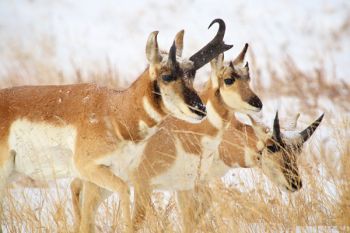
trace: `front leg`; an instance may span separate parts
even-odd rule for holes
[[[133,220],[133,229],[136,233],[141,227],[146,217],[148,211],[149,212],[152,208],[152,204],[151,197],[152,191],[148,185],[147,186],[146,181],[140,181],[132,183],[134,184],[134,206],[133,217],[132,222]]]
[[[70,189],[71,193],[73,210],[74,218],[74,232],[78,232],[80,226],[81,216],[81,200],[83,188],[83,181],[77,178],[73,180],[70,185]]]
[[[94,215],[101,203],[102,202],[109,197],[112,193],[105,189],[101,188],[90,182],[86,181],[77,178],[72,181],[70,186],[71,190],[72,200],[74,215],[74,232],[82,232],[94,231],[94,222],[95,217]]]
[[[77,223],[78,224],[80,223],[79,229],[79,233],[87,233],[91,232],[91,233],[95,232],[95,215],[98,208],[102,200],[99,187],[93,183],[87,181],[83,181],[81,193],[81,208],[79,212],[80,218]]]
[[[94,161],[90,159],[84,159],[90,156],[81,156],[77,155],[76,157],[75,164],[77,169],[80,174],[81,178],[107,190],[113,192],[117,193],[119,195],[120,203],[121,208],[123,217],[123,232],[132,232],[132,228],[130,212],[130,194],[128,185],[120,178],[114,175],[112,171],[106,166],[98,164]],[[85,196],[91,194],[91,191],[87,190],[91,188],[95,191],[96,187],[92,187],[91,183],[86,189],[84,186],[83,202],[85,202],[86,206],[91,213],[87,213],[88,216],[94,216],[95,208],[91,208],[87,206],[89,202],[94,202],[90,199],[95,197]],[[86,229],[86,224],[91,225],[87,216],[87,222],[85,222],[83,227],[83,214],[85,214],[85,208],[83,204],[81,211],[82,215],[82,220],[80,230],[82,227],[87,230],[88,231],[79,231],[83,233],[91,231],[95,227],[90,227]],[[92,154],[91,152],[86,154]]]

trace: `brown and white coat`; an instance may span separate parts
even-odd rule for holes
[[[17,87],[0,90],[0,193],[13,175],[20,174],[35,180],[47,180],[65,177],[77,177],[91,182],[108,190],[118,193],[121,201],[126,230],[130,232],[130,210],[129,187],[123,179],[113,172],[110,165],[111,161],[120,155],[126,154],[130,155],[132,151],[142,146],[145,139],[153,134],[160,124],[169,114],[182,119],[193,122],[198,122],[206,115],[204,106],[192,86],[195,71],[216,56],[231,47],[224,44],[222,40],[224,33],[224,22],[218,18],[212,24],[216,22],[220,25],[216,38],[188,60],[177,61],[176,53],[181,53],[182,45],[178,46],[181,51],[177,51],[175,44],[182,40],[183,31],[178,34],[167,56],[162,55],[158,50],[157,36],[158,32],[151,33],[147,42],[146,51],[149,66],[143,74],[127,89],[123,91],[118,91],[90,84],[84,84],[53,86],[31,86]],[[209,49],[217,44],[219,49]],[[132,162],[133,158],[127,158],[128,162]]]

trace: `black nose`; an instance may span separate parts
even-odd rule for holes
[[[256,95],[254,96],[253,97],[249,99],[248,103],[253,106],[257,108],[262,109],[263,105],[260,99]]]

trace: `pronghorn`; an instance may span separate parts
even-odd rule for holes
[[[119,166],[137,164],[132,152],[139,150],[144,143],[145,139],[155,133],[162,121],[170,114],[177,118],[196,123],[200,122],[206,115],[205,107],[194,90],[192,84],[196,70],[232,46],[224,44],[223,39],[225,28],[224,22],[220,19],[216,19],[210,24],[219,23],[219,29],[214,39],[187,60],[178,60],[176,53],[180,55],[182,51],[182,40],[183,32],[179,33],[171,47],[168,56],[159,52],[157,37],[158,32],[151,33],[148,39],[146,47],[146,54],[149,66],[135,82],[127,89],[123,91],[118,91],[90,84],[63,85],[57,86],[26,86],[16,87],[0,90],[0,192],[2,192],[11,175],[21,174],[35,180],[49,180],[66,177],[77,177],[91,182],[111,191],[118,193],[121,201],[126,228],[130,230],[130,210],[129,188],[127,184],[111,170],[110,164],[121,155],[124,159],[123,163]]]
[[[271,136],[270,130],[254,118],[250,117],[252,121],[252,126],[241,123],[234,118],[231,121],[230,127],[226,130],[222,141],[219,146],[217,159],[209,170],[209,179],[192,190],[184,190],[176,192],[177,203],[180,210],[184,226],[184,232],[193,232],[195,225],[199,222],[201,217],[209,207],[208,189],[208,185],[204,185],[212,179],[219,178],[226,174],[230,169],[239,167],[248,168],[257,167],[262,169],[263,173],[269,177],[272,182],[279,186],[284,190],[294,192],[302,188],[302,182],[299,174],[297,162],[298,157],[301,153],[303,144],[310,138],[321,122],[323,118],[323,114],[309,126],[299,133],[295,129],[299,114],[295,119],[293,130],[281,132],[278,114],[276,113],[273,126],[273,132]]]
[[[180,190],[192,189],[197,181],[206,177],[208,169],[212,166],[211,163],[217,159],[214,155],[220,143],[225,130],[228,126],[231,119],[236,111],[242,112],[257,111],[261,111],[262,105],[260,100],[249,87],[250,80],[248,63],[244,64],[244,59],[249,45],[247,43],[237,58],[227,64],[223,63],[223,54],[219,56],[211,62],[212,68],[211,78],[207,85],[206,89],[202,94],[203,99],[205,99],[207,108],[207,118],[198,124],[192,124],[173,118],[169,118],[161,124],[162,129],[160,130],[147,141],[144,151],[140,152],[141,159],[137,167],[129,169],[129,176],[127,179],[134,188],[135,205],[133,222],[134,230],[138,228],[145,215],[145,205],[150,202],[150,197],[152,189],[159,189],[170,190],[169,189]],[[94,212],[88,217],[86,213],[93,211],[98,207],[99,202],[103,199],[98,189],[91,184],[84,182],[83,193],[83,197],[91,200],[88,205],[89,209],[78,210],[79,193],[82,188],[80,182],[77,180],[72,183],[73,204],[76,214],[76,218],[80,219],[79,212],[83,215],[81,224],[86,224],[84,218],[88,218],[93,219]],[[102,194],[105,196],[109,194]]]

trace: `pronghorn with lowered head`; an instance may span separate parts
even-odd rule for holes
[[[207,108],[207,118],[198,124],[192,124],[173,118],[169,118],[161,124],[162,129],[149,139],[144,149],[140,154],[140,162],[137,167],[129,170],[127,180],[134,186],[135,194],[134,192],[135,202],[133,224],[135,231],[139,227],[145,216],[145,211],[150,201],[152,189],[175,190],[183,190],[192,189],[197,182],[205,178],[208,170],[216,159],[214,153],[217,149],[224,133],[229,124],[234,112],[239,112],[260,111],[262,107],[261,101],[249,87],[250,80],[248,63],[244,64],[244,58],[248,48],[247,43],[244,48],[237,58],[227,64],[223,63],[223,54],[211,62],[212,68],[211,78],[205,90],[202,94],[202,98],[205,99]],[[84,182],[85,187],[81,188],[81,182],[76,180],[72,184],[72,194],[76,197],[73,204],[76,211],[76,218],[80,219],[79,212],[83,215],[81,224],[86,224],[84,218],[94,219],[93,215],[100,202],[107,194],[102,194],[95,185]],[[88,207],[92,210],[92,215],[86,217],[86,209],[79,211],[78,208],[79,193],[82,188],[84,193],[83,197],[90,200]]]
[[[218,32],[214,39],[187,60],[178,60],[176,53],[181,53],[182,47],[176,48],[176,44],[182,41],[183,32],[179,34],[167,55],[161,54],[158,47],[157,32],[150,33],[146,47],[146,55],[150,65],[137,80],[127,89],[123,91],[118,91],[90,84],[63,85],[57,86],[24,86],[5,89],[0,90],[0,193],[10,180],[10,176],[19,174],[35,180],[49,180],[66,177],[76,177],[87,180],[108,190],[118,193],[121,201],[126,229],[130,231],[130,210],[129,188],[127,184],[111,170],[110,165],[118,156],[124,156],[124,164],[130,164],[134,162],[133,152],[141,147],[145,139],[153,134],[161,122],[170,114],[177,118],[197,123],[203,119],[206,115],[205,107],[194,90],[192,84],[196,71],[219,54],[232,47],[223,43],[224,32],[222,20],[218,19],[211,22],[220,24]]]
[[[225,175],[230,169],[239,167],[248,168],[257,167],[262,169],[263,173],[269,177],[271,181],[286,191],[294,192],[302,188],[302,183],[297,162],[299,154],[301,154],[303,144],[310,138],[321,122],[323,118],[323,114],[309,126],[301,132],[297,132],[295,128],[299,114],[295,119],[292,130],[281,131],[277,112],[274,121],[272,135],[269,128],[263,125],[260,121],[250,117],[253,125],[246,125],[233,118],[229,127],[225,132],[221,143],[218,150],[218,158],[212,165],[208,172],[209,174],[207,182],[200,184],[195,189],[178,191],[176,196],[178,205],[183,219],[185,232],[193,232],[193,229],[210,206],[210,192],[206,183],[212,179],[219,178]]]

